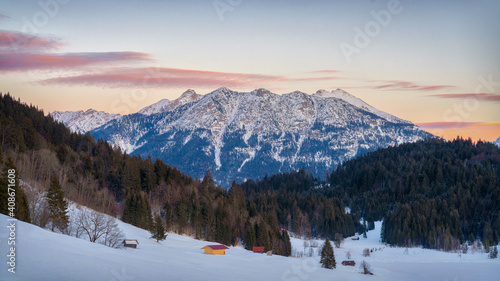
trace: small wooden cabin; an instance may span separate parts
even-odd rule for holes
[[[137,247],[139,243],[136,239],[124,239],[123,241],[123,245],[124,247],[133,248],[137,248]]]
[[[342,264],[344,266],[352,266],[354,267],[356,263],[354,262],[356,261],[349,260],[347,261],[343,261]]]
[[[264,247],[254,246],[252,250],[254,253],[264,253],[265,251]]]
[[[200,249],[204,249],[204,254],[219,255],[225,255],[225,250],[230,248],[223,245],[207,245]]]

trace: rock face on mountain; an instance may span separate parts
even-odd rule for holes
[[[249,92],[236,92],[223,87],[203,96],[198,95],[190,89],[177,100],[169,102],[163,101],[142,110],[138,113],[113,119],[102,126],[93,128],[91,132],[97,138],[101,137],[118,146],[131,154],[156,157],[192,176],[201,178],[209,169],[216,181],[227,187],[233,180],[240,181],[250,178],[254,179],[280,172],[295,170],[303,167],[320,177],[340,163],[361,154],[381,148],[402,143],[415,141],[433,136],[409,122],[376,109],[344,91],[338,89],[332,92],[322,91],[309,95],[298,91],[282,95],[272,93],[264,89],[260,89]]]

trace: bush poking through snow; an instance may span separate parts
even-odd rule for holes
[[[367,248],[366,247],[363,251],[363,256],[366,257],[370,256],[370,250]]]
[[[363,260],[363,262],[362,262],[360,267],[361,269],[361,273],[367,275],[373,275],[372,271],[371,273],[371,268],[367,262]]]
[[[490,251],[489,256],[491,259],[496,259],[498,256],[498,251],[497,246],[493,246],[495,247],[491,247]]]

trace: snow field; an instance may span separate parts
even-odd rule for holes
[[[204,255],[200,248],[213,242],[202,241],[170,233],[166,240],[157,243],[149,238],[149,232],[118,221],[127,238],[136,239],[140,242],[138,249],[115,249],[76,238],[52,232],[33,225],[17,221],[16,226],[16,274],[9,273],[7,264],[3,262],[0,271],[0,280],[17,280],[21,281],[40,280],[98,280],[113,281],[136,280],[292,280],[443,280],[499,280],[500,272],[500,259],[492,260],[488,259],[486,254],[466,254],[461,257],[457,254],[421,249],[410,249],[406,255],[404,248],[389,248],[378,242],[379,238],[381,223],[377,221],[375,230],[367,233],[368,238],[355,241],[347,238],[340,249],[335,248],[337,267],[334,271],[319,267],[319,256],[301,258],[274,256],[255,254],[240,247],[230,247],[224,256]],[[7,216],[0,215],[1,226],[0,231],[0,250],[5,261],[8,248],[6,237],[8,237]],[[358,267],[362,260],[366,260],[370,265],[375,276],[360,275]],[[341,265],[347,251],[351,251],[352,259],[356,261],[356,267],[346,267]],[[304,240],[292,238],[292,245],[295,249],[304,250]],[[363,248],[383,248],[383,250],[373,252],[370,257],[362,257]],[[318,240],[319,248],[324,242]]]

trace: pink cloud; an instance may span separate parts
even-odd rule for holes
[[[233,73],[209,71],[168,68],[159,68],[149,67],[147,68],[133,68],[109,70],[91,74],[85,74],[47,79],[39,82],[46,84],[60,84],[83,85],[96,85],[114,87],[157,87],[166,88],[189,87],[212,87],[214,88],[222,86],[233,87],[239,87],[251,85],[260,85],[267,82],[286,81],[286,78],[279,76],[238,73]]]
[[[61,54],[49,53],[0,53],[0,71],[24,71],[44,69],[47,70],[72,68],[98,64],[122,62],[137,61],[149,61],[150,57],[149,54],[137,52],[89,52],[87,53],[67,53]]]
[[[10,31],[0,30],[0,48],[4,49],[6,48],[10,48],[10,51],[35,50],[41,50],[54,49],[58,48],[63,45],[59,39],[47,37],[42,37],[34,35],[23,33]]]
[[[285,78],[282,80],[291,81],[306,81],[323,80],[327,80],[340,79],[340,77],[332,76],[326,76],[322,77],[317,77],[299,78]]]
[[[382,81],[386,84],[379,85],[374,87],[375,89],[394,90],[405,90],[426,91],[433,91],[445,89],[453,88],[453,86],[447,85],[420,85],[407,81],[392,80],[388,81]]]
[[[464,93],[460,94],[441,94],[429,95],[426,97],[434,97],[448,99],[472,99],[486,101],[490,101],[499,102],[500,100],[500,95],[493,94],[489,93]]]
[[[312,71],[308,72],[311,73],[318,74],[316,73],[323,74],[331,74],[340,72],[337,70],[318,70],[316,71]]]

